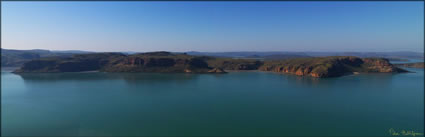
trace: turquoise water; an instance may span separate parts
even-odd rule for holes
[[[25,136],[29,135],[40,136],[60,136],[64,135],[77,136],[104,136],[108,135],[117,136],[128,136],[132,135],[141,136],[183,136],[187,135],[200,136],[244,136],[248,135],[265,136],[307,136],[311,135],[326,136],[332,135],[339,136],[390,136],[389,129],[393,128],[397,131],[410,130],[423,133],[424,123],[424,69],[408,69],[417,73],[391,74],[362,74],[335,78],[319,79],[263,72],[234,72],[226,74],[168,74],[92,73],[25,74],[18,75],[3,71],[1,76],[2,106],[2,136]]]

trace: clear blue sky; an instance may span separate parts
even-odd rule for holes
[[[199,51],[210,52],[233,51],[374,51],[415,51],[424,52],[424,2],[418,2],[2,2],[2,8],[2,48],[17,49],[83,50],[94,51],[136,51],[140,52],[153,51]]]

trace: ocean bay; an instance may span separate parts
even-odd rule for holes
[[[267,72],[232,72],[225,74],[120,73],[105,73],[101,72],[79,73],[45,73],[15,74],[8,72],[2,72],[2,134],[6,136],[23,136],[28,135],[43,136],[47,135],[58,136],[62,135],[99,136],[111,135],[116,136],[151,136],[155,135],[164,136],[203,135],[214,136],[263,135],[291,136],[298,135],[302,136],[315,135],[351,135],[384,136],[389,135],[389,129],[408,130],[423,133],[423,118],[424,74],[423,69],[407,69],[416,73],[386,74],[367,74],[351,75],[334,78],[313,78]]]

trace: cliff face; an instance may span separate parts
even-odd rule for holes
[[[128,56],[120,53],[105,53],[89,54],[75,55],[69,58],[49,58],[31,61],[26,63],[19,69],[14,72],[70,72],[93,71],[116,72],[171,72],[194,73],[221,73],[223,72],[213,71],[203,59],[198,57],[181,54],[173,54],[166,52],[156,52],[152,53],[148,53],[132,55]]]
[[[366,73],[375,72],[382,72],[386,73],[399,72],[406,72],[406,71],[393,66],[389,61],[385,59],[375,58],[367,58],[363,59],[355,57],[331,57],[309,58],[304,58],[287,60],[279,61],[267,62],[259,69],[263,71],[268,71],[286,73],[294,74],[300,76],[325,77],[334,77],[360,72]]]
[[[390,63],[388,59],[376,58],[365,58],[361,60],[365,61],[364,62],[365,71],[368,72],[382,72],[386,73],[399,72],[408,72],[406,71],[396,67]]]
[[[102,69],[102,71],[111,72],[170,72],[191,73],[206,73],[211,69],[205,61],[196,57],[184,55],[168,56],[160,56],[138,55],[134,55],[115,61],[109,65],[108,65]]]

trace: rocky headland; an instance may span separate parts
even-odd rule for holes
[[[90,71],[113,72],[160,72],[167,73],[165,72],[182,73],[225,73],[221,69],[209,67],[202,57],[191,56],[184,54],[174,54],[167,52],[153,52],[147,53],[128,55],[118,53],[103,53],[83,54],[73,55],[72,57],[62,58],[44,58],[30,61],[26,63],[19,69],[15,71],[16,73],[35,72],[73,72]]]
[[[277,61],[266,61],[259,69],[263,71],[268,71],[293,74],[300,76],[323,77],[336,77],[350,74],[363,73],[396,73],[407,72],[407,71],[396,67],[390,63],[387,59],[381,58],[361,58],[349,56],[334,56],[330,57],[325,57],[305,58],[301,58],[285,60]]]

